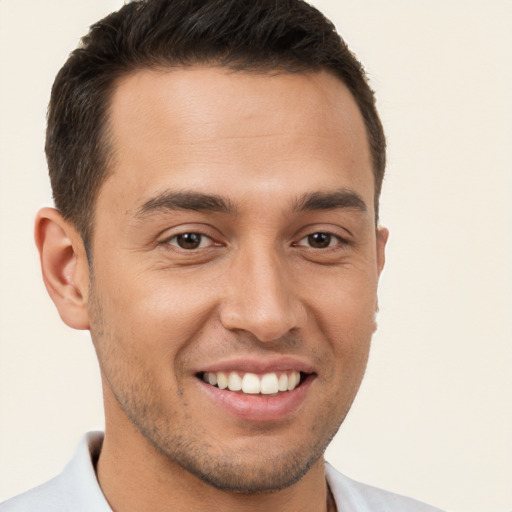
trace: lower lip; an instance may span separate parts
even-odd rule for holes
[[[276,421],[284,419],[294,413],[298,411],[305,400],[311,384],[314,379],[314,375],[308,375],[304,381],[294,390],[283,392],[273,396],[268,396],[260,394],[246,394],[230,391],[226,389],[222,390],[214,386],[208,384],[198,379],[198,382],[202,389],[215,404],[238,418],[249,421]]]

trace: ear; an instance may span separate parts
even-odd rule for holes
[[[384,266],[385,262],[385,250],[387,242],[389,237],[389,233],[388,229],[380,226],[377,228],[376,239],[377,261],[377,265],[378,275],[380,276]]]
[[[385,250],[387,242],[389,237],[389,233],[388,229],[378,226],[376,233],[376,259],[378,276],[380,277],[382,271],[385,263]],[[374,330],[374,333],[377,329],[377,314],[379,311],[378,297],[376,294],[375,301]]]
[[[52,208],[42,208],[37,215],[35,225],[35,240],[40,256],[43,278],[47,290],[56,306],[62,320],[69,326],[75,329],[89,329],[88,305],[89,269],[86,252],[81,236],[73,225],[66,221],[58,211]]]

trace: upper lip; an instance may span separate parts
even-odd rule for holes
[[[305,373],[314,373],[314,368],[311,363],[302,359],[292,356],[281,356],[279,357],[270,359],[244,358],[236,358],[223,360],[211,363],[198,369],[195,373],[208,372],[224,372],[237,371],[256,373],[262,374],[267,373],[283,371],[291,371],[293,370]]]

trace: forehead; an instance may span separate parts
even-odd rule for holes
[[[141,70],[127,76],[118,82],[112,101],[109,120],[115,157],[111,176],[104,185],[99,197],[115,186],[122,186],[125,191],[124,197],[135,207],[168,188],[182,188],[217,193],[221,191],[242,195],[283,191],[284,186],[291,194],[300,195],[312,188],[317,190],[350,186],[363,189],[369,206],[373,203],[373,179],[370,153],[363,120],[355,101],[343,83],[327,72],[297,74],[232,72],[223,68],[193,67],[168,70]]]

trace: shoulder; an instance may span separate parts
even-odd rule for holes
[[[58,512],[66,510],[63,501],[63,497],[60,491],[61,488],[60,475],[41,485],[15,497],[10,499],[5,502],[0,504],[0,512],[28,512],[26,511],[42,512],[47,511]]]
[[[353,480],[343,475],[326,463],[326,474],[328,482],[335,499],[338,509],[353,512],[442,512],[441,510],[411,498],[393,493],[368,485]]]
[[[0,512],[85,512],[93,510],[97,512],[112,512],[103,495],[95,476],[94,461],[100,451],[103,438],[102,433],[93,432],[86,435],[80,443],[72,459],[59,475],[46,483],[8,500],[0,504]]]

